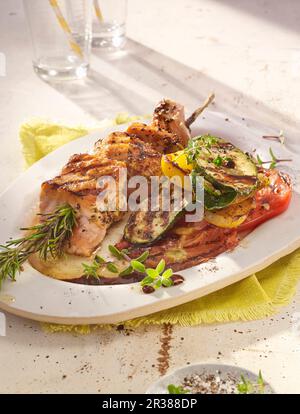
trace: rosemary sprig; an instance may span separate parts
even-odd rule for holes
[[[49,256],[56,259],[62,256],[63,252],[63,247],[66,241],[71,237],[73,230],[76,225],[76,212],[70,205],[66,204],[57,208],[53,213],[45,214],[38,214],[41,218],[41,223],[31,227],[20,229],[29,233],[28,235],[18,239],[8,241],[5,245],[1,245],[0,258],[0,288],[3,281],[8,278],[14,281],[16,279],[16,275],[22,271],[22,266],[33,253],[39,253],[42,260],[47,260]]]
[[[292,159],[280,159],[276,157],[272,149],[273,148],[269,148],[269,152],[271,157],[271,160],[267,161],[263,161],[260,157],[261,156],[257,155],[257,161],[258,165],[262,166],[266,164],[270,164],[270,169],[274,169],[276,167],[278,163],[287,162],[292,162]]]

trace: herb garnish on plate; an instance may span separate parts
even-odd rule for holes
[[[92,264],[93,265],[82,264],[84,271],[84,276],[88,277],[93,277],[98,279],[102,276],[100,271],[102,267],[106,267],[110,272],[118,274],[119,277],[127,277],[135,272],[146,275],[140,283],[144,293],[152,293],[156,290],[162,287],[169,287],[174,285],[174,282],[172,278],[173,274],[172,269],[165,269],[166,265],[165,260],[161,260],[155,268],[147,268],[144,263],[145,263],[149,255],[149,251],[145,251],[142,255],[134,259],[129,258],[127,249],[121,250],[118,249],[114,246],[110,245],[108,248],[111,254],[119,260],[124,260],[128,262],[128,266],[123,270],[119,271],[117,263],[109,262],[99,256],[96,256]]]
[[[14,281],[18,273],[22,272],[22,266],[32,254],[39,253],[40,258],[46,261],[49,257],[56,259],[63,255],[63,247],[66,241],[71,237],[73,230],[76,225],[76,212],[68,203],[57,208],[53,213],[45,214],[38,214],[42,219],[40,223],[34,226],[27,228],[22,228],[21,231],[25,231],[29,234],[19,239],[7,241],[5,245],[1,245],[0,258],[0,288],[2,283],[7,277]]]
[[[280,159],[274,155],[274,153],[271,147],[270,146],[269,151],[271,158],[272,159],[268,161],[264,161],[259,157],[261,156],[257,155],[257,161],[258,165],[262,166],[266,164],[270,164],[269,168],[272,169],[276,168],[276,167],[278,163],[287,162],[292,162],[292,159]]]

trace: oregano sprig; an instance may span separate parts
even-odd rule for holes
[[[142,288],[145,293],[151,293],[162,287],[169,287],[174,285],[174,282],[172,278],[173,274],[172,269],[165,269],[166,265],[165,260],[162,259],[155,268],[146,268],[145,263],[150,254],[148,250],[144,252],[138,257],[132,260],[128,255],[129,252],[126,249],[120,250],[116,247],[112,245],[108,247],[109,252],[120,261],[128,261],[128,266],[120,272],[118,268],[117,263],[105,261],[102,257],[96,256],[92,264],[88,265],[83,263],[84,273],[84,277],[93,277],[98,279],[102,276],[99,273],[100,268],[104,266],[112,273],[118,274],[118,277],[126,277],[136,272],[140,274],[146,275],[140,283]]]
[[[173,285],[173,281],[171,278],[173,274],[172,268],[165,270],[166,263],[163,258],[158,264],[155,269],[153,268],[147,268],[141,263],[135,260],[131,261],[131,267],[138,272],[146,274],[145,278],[141,281],[141,287],[149,286],[156,290],[162,287],[169,287]]]

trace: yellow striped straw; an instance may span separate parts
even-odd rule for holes
[[[81,49],[81,48],[76,41],[73,36],[70,28],[59,7],[57,0],[49,0],[49,2],[52,8],[61,27],[65,33],[68,40],[71,48],[79,57],[83,58],[83,53]]]
[[[94,0],[94,10],[95,8],[96,15],[98,19],[101,23],[104,21],[103,15],[100,8],[98,1],[99,0]]]

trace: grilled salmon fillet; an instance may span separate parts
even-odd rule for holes
[[[102,159],[107,159],[124,162],[127,168],[128,178],[138,175],[144,176],[145,178],[149,178],[152,176],[161,176],[161,153],[159,152],[149,143],[143,141],[138,137],[125,132],[116,132],[111,134],[106,138],[97,142],[95,145],[94,151],[97,156]]]
[[[121,220],[125,213],[118,210],[114,211],[99,211],[96,204],[97,198],[103,190],[97,186],[98,179],[104,176],[113,176],[118,183],[120,168],[126,168],[126,163],[119,161],[113,161],[106,159],[102,159],[96,156],[87,154],[79,154],[73,156],[62,170],[60,175],[51,180],[44,182],[42,185],[40,197],[40,213],[45,214],[53,211],[57,206],[68,203],[77,210],[78,221],[71,238],[65,249],[67,253],[83,256],[90,256],[97,248],[104,238],[108,229],[113,223]],[[116,200],[116,206],[118,207],[119,200]]]
[[[161,154],[174,152],[180,149],[183,149],[182,141],[180,137],[163,129],[156,125],[148,125],[141,123],[136,122],[130,125],[127,130],[127,134],[138,137],[141,141],[149,145]]]

